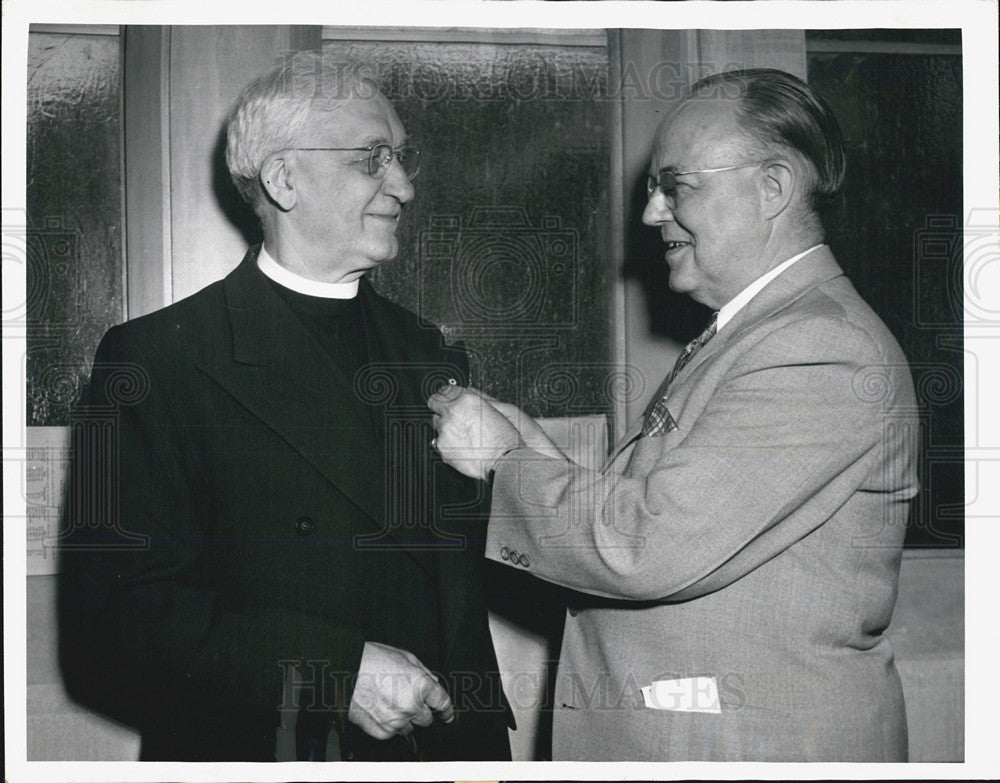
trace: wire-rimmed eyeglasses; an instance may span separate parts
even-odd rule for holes
[[[675,171],[671,169],[661,169],[656,177],[651,174],[647,176],[647,194],[650,198],[658,187],[668,199],[675,199],[678,185],[677,177],[687,175],[722,172],[751,167],[767,162],[766,160],[751,162],[721,167],[697,170],[681,171]]]
[[[302,151],[364,151],[369,152],[368,167],[368,174],[375,179],[381,179],[386,175],[394,158],[398,161],[406,177],[411,180],[415,177],[419,170],[420,164],[419,150],[413,146],[407,145],[397,149],[386,143],[377,143],[369,147],[342,148],[324,147],[297,147],[288,149]]]

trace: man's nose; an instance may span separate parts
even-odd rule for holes
[[[383,183],[383,189],[385,193],[394,197],[401,203],[405,203],[409,201],[414,197],[415,191],[414,187],[410,179],[406,175],[400,162],[394,156],[385,175]]]
[[[664,222],[673,221],[672,206],[670,201],[658,186],[649,196],[642,217],[642,221],[649,226],[657,226]]]

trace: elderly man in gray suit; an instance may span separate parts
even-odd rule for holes
[[[657,131],[643,222],[661,230],[672,287],[717,311],[705,332],[685,348],[644,415],[615,447],[602,471],[589,471],[564,458],[527,415],[469,389],[444,389],[431,399],[440,454],[464,474],[494,481],[486,556],[579,592],[568,610],[556,689],[553,751],[555,759],[631,760],[904,761],[908,750],[902,689],[885,629],[891,620],[909,503],[916,493],[916,405],[907,362],[893,337],[848,281],[825,243],[817,207],[837,195],[846,169],[841,134],[830,108],[801,80],[776,70],[747,70],[703,79]]]

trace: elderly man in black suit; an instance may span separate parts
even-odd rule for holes
[[[344,760],[509,759],[506,714],[481,588],[483,534],[477,487],[433,456],[425,404],[432,390],[449,379],[465,383],[465,353],[445,347],[439,330],[375,293],[364,274],[397,254],[397,223],[413,192],[418,158],[393,107],[357,69],[325,61],[318,53],[288,58],[245,88],[229,118],[227,160],[234,182],[260,218],[264,238],[226,278],[167,308],[109,330],[97,352],[89,393],[81,409],[63,546],[60,594],[62,666],[69,692],[83,703],[140,727],[143,760],[273,760],[285,674],[294,666],[307,685],[299,717],[299,758],[322,759],[331,727]],[[118,382],[127,375],[138,382],[125,394]]]

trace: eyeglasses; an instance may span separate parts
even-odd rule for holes
[[[677,178],[685,175],[723,172],[755,166],[767,162],[763,160],[723,167],[679,172],[668,169],[662,169],[657,176],[647,175],[647,193],[650,198],[658,187],[668,199],[673,200],[676,196],[678,184]]]
[[[370,147],[342,148],[320,147],[302,147],[289,149],[303,151],[364,151],[369,152],[368,165],[368,174],[375,179],[382,179],[388,171],[394,159],[398,161],[405,175],[411,180],[415,177],[419,170],[420,164],[419,150],[412,146],[407,146],[394,150],[390,144],[378,143]]]

